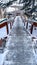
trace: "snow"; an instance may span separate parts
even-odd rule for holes
[[[20,16],[17,16],[15,19],[15,20],[14,20],[15,22],[14,22],[13,27],[16,27],[17,26],[19,27],[19,26],[21,27],[24,26],[24,23],[22,23],[22,19],[20,18]],[[21,22],[20,22],[21,21]],[[18,23],[17,22],[18,22]],[[16,23],[17,23],[17,24]]]
[[[0,29],[0,39],[6,37],[7,35],[6,26]],[[9,34],[10,32],[10,24],[8,25],[9,29]]]
[[[4,27],[0,29],[0,38],[6,37],[7,35],[6,27]],[[37,39],[37,26],[35,31],[35,27],[34,26],[32,36],[36,37]],[[32,24],[28,23],[28,30],[30,33],[30,29],[31,25]],[[9,29],[9,34],[10,32],[10,24],[8,25]],[[26,22],[25,24],[25,29],[26,27]],[[2,33],[2,31],[3,31],[3,32]]]
[[[6,45],[7,47],[6,48],[7,48],[7,50],[5,48],[4,53],[3,53],[2,54],[0,53],[0,65],[2,65],[5,59],[5,57],[8,51],[8,48],[11,49],[12,46],[14,47],[14,43],[10,42],[11,41],[11,38],[13,38],[15,39],[18,41],[21,39],[21,37],[18,37],[18,39],[17,39],[17,36],[15,34],[14,37],[9,37],[8,42],[7,42],[7,45]],[[24,49],[26,49],[27,44],[28,45],[27,43],[30,43],[32,41],[30,40],[30,42],[28,41],[28,38],[26,37],[24,38],[24,36],[22,37],[22,41],[24,39],[24,42],[26,42],[26,44],[25,45],[24,44],[22,45],[23,42],[20,43],[18,42],[19,44],[18,45],[16,44],[16,46],[18,46],[21,45],[24,46]],[[0,38],[2,38],[8,34],[6,33],[6,27],[4,27],[4,28],[0,29]],[[19,26],[22,27],[23,25],[22,25],[22,22],[20,23],[20,21],[23,21],[20,19],[20,21],[17,23],[18,20],[17,19],[19,19],[20,17],[18,17],[15,19],[15,22],[13,26],[13,29],[14,29],[14,26],[16,27],[16,26],[19,27]],[[33,51],[34,52],[35,60],[37,64],[37,54],[35,54],[34,49],[32,50],[32,48],[31,48],[32,51],[31,52]],[[21,49],[21,47],[18,48],[18,51],[20,51],[19,48]],[[29,62],[33,62],[31,57],[31,60]],[[26,36],[26,32],[23,31],[23,33],[25,33]],[[21,24],[21,25],[18,25],[18,24]],[[36,34],[37,34],[37,31],[36,31]],[[17,56],[14,56],[14,58]],[[10,43],[12,43],[12,45]],[[9,46],[9,44],[11,45]],[[35,34],[34,32],[33,33]],[[28,28],[29,29],[29,27]],[[10,30],[10,28],[9,29]],[[12,40],[13,41],[13,39]],[[16,41],[14,40],[14,41]],[[21,57],[20,58],[21,59]],[[17,23],[17,24],[16,23]],[[16,24],[16,25],[15,24]],[[31,25],[30,25],[31,26]],[[2,32],[3,31],[3,32]],[[17,31],[18,32],[18,31]],[[15,32],[16,33],[16,32]],[[12,34],[12,33],[11,34]],[[20,34],[21,35],[21,34]],[[16,37],[16,38],[15,38]],[[19,38],[20,38],[20,39]],[[26,39],[27,38],[27,39]],[[27,41],[26,40],[27,40]],[[29,44],[30,45],[30,44]],[[10,46],[11,46],[11,47]],[[28,48],[29,49],[29,48]],[[22,52],[23,53],[23,52]]]
[[[32,34],[30,35],[37,38],[37,27],[34,27],[33,30]],[[31,25],[32,24],[28,23],[28,29],[26,29],[30,32]],[[25,22],[25,26],[26,28],[26,24]],[[36,28],[36,30],[34,29]]]
[[[4,28],[0,29],[0,38],[2,38],[6,36],[7,34],[6,27],[2,27]]]
[[[15,21],[12,28],[11,33],[11,35],[8,35],[12,37],[9,37],[7,43],[6,44],[5,50],[6,49],[5,53],[8,49],[8,51],[5,56],[4,65],[35,65],[35,62],[34,57],[35,59],[33,52],[33,46],[32,48],[33,43],[31,38],[28,33],[27,33],[25,29],[23,29],[24,27],[24,22],[23,24],[22,20],[20,16],[17,16],[14,21]]]
[[[3,59],[3,54],[0,54],[0,65],[2,65]]]
[[[3,63],[5,54],[4,53],[0,53],[0,65],[4,64]]]
[[[15,8],[8,7],[6,10],[6,12],[11,12],[15,11]]]
[[[8,49],[6,52],[2,53],[0,53],[0,65],[2,65],[5,59],[4,58],[6,54],[8,51]]]

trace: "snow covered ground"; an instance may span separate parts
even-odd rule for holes
[[[35,64],[35,57],[34,57],[34,53],[33,53],[33,45],[34,43],[32,41],[31,37],[29,36],[29,34],[26,32],[26,29],[24,29],[24,25],[20,17],[16,17],[14,24],[14,23],[11,31],[11,33],[10,33],[11,35],[10,34],[7,43],[6,43],[6,47],[5,47],[4,53],[2,54],[0,56],[2,55],[2,57],[0,61],[1,63],[0,64],[2,65],[2,63],[3,63],[3,65],[37,65]],[[20,20],[21,20],[21,23]],[[19,32],[21,32],[19,33]],[[2,61],[1,61],[2,60]],[[4,62],[4,63],[3,62]]]
[[[31,35],[32,36],[37,38],[37,27],[33,27],[33,31]],[[30,32],[30,29],[31,25],[32,24],[28,23],[28,30],[27,28],[28,32]],[[26,27],[26,22],[25,24],[25,29]],[[36,29],[35,30],[35,28],[36,28]]]
[[[6,27],[4,27],[0,29],[0,38],[6,37],[7,35]],[[35,26],[33,29],[32,37],[33,36],[37,37],[37,27],[35,31]],[[28,32],[29,30],[31,25],[29,23],[28,28]],[[10,25],[8,25],[9,27],[9,34],[10,32]]]
[[[5,56],[8,51],[7,51],[3,53],[0,53],[0,65],[3,65],[4,59]]]
[[[0,65],[2,65],[4,58],[4,52],[2,55],[0,52]]]
[[[6,27],[5,27],[1,29],[0,30],[0,38],[2,38],[6,36],[7,36],[6,29]],[[0,65],[2,65],[2,64],[4,60],[5,54],[7,53],[3,53],[1,54],[0,52]],[[35,36],[36,35],[37,38],[37,30],[36,31],[34,30],[35,31],[31,34]],[[10,25],[9,27],[9,33],[10,31]],[[37,55],[36,55],[35,59],[37,59],[36,57],[37,57]],[[28,27],[28,29],[29,29],[29,28]],[[36,62],[37,62],[37,61],[36,60]],[[35,33],[35,32],[36,32],[36,33]]]
[[[6,37],[7,35],[6,27],[4,27],[0,29],[0,39]],[[10,32],[10,25],[8,25],[9,29],[9,34]]]

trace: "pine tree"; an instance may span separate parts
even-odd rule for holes
[[[32,14],[35,2],[35,0],[23,0],[22,4],[23,3],[24,3],[23,8],[20,10],[25,10],[25,14],[29,15],[30,17],[31,15]],[[32,8],[31,6],[32,4]]]
[[[0,4],[2,8],[3,6],[4,8],[9,6],[14,2],[18,0],[9,0],[9,2],[5,3],[1,2],[3,3]]]

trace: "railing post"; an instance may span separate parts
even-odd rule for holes
[[[6,26],[7,34],[9,34],[8,25],[7,21],[6,23]]]
[[[27,21],[26,28],[27,30],[28,27],[28,23]]]
[[[33,28],[33,23],[30,30],[31,35],[32,34]]]

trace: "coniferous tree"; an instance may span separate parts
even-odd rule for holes
[[[23,0],[22,4],[23,3],[24,3],[23,8],[20,10],[25,10],[25,13],[30,16],[32,13],[34,9],[35,0]],[[32,6],[32,7],[31,8],[31,6]]]
[[[0,5],[2,6],[0,7],[7,7],[11,5],[14,1],[18,1],[16,0],[9,0],[9,2],[5,3],[2,2]]]

